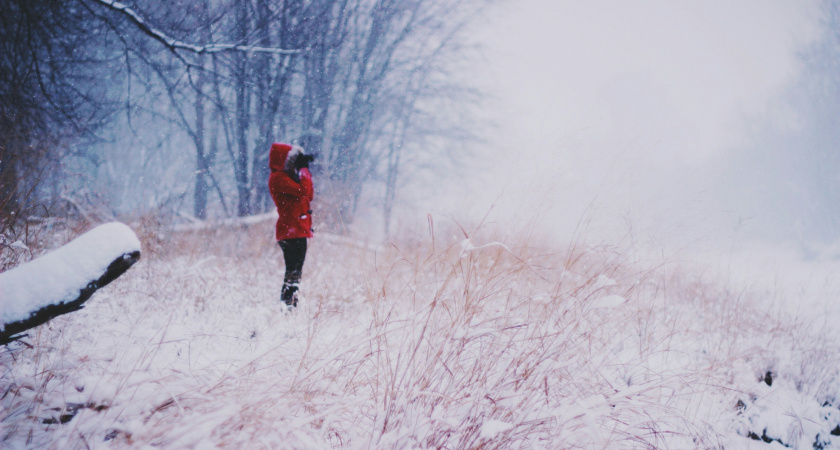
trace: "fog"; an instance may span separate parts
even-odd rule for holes
[[[462,170],[469,183],[458,184],[437,208],[456,217],[480,217],[492,208],[491,220],[511,225],[533,226],[561,242],[569,240],[576,230],[596,239],[637,239],[669,246],[702,245],[753,236],[768,224],[755,215],[747,179],[738,173],[749,168],[744,160],[764,136],[756,136],[757,123],[793,123],[795,116],[783,97],[802,75],[802,52],[820,38],[822,24],[818,2],[759,1],[655,2],[521,0],[496,6],[487,19],[476,21],[474,39],[482,47],[485,60],[470,76],[492,97],[483,112],[493,124],[475,149],[479,162]]]
[[[840,87],[840,6],[831,0],[664,2],[525,0],[421,1],[380,10],[381,2],[358,1],[352,9],[322,8],[313,2],[303,9],[263,1],[266,11],[249,11],[247,1],[229,0],[204,11],[179,9],[165,2],[153,2],[129,12],[105,1],[79,14],[74,7],[59,8],[48,15],[30,13],[16,2],[2,20],[48,31],[64,26],[68,33],[43,33],[36,44],[6,34],[5,69],[18,84],[0,84],[4,107],[0,161],[17,161],[13,170],[0,167],[1,234],[28,215],[108,217],[155,215],[183,220],[212,220],[271,212],[274,207],[266,187],[266,150],[275,140],[299,144],[318,157],[313,168],[322,230],[351,230],[372,239],[395,237],[400,228],[425,230],[427,213],[474,226],[483,219],[513,232],[525,229],[562,244],[585,234],[588,240],[653,244],[675,248],[757,240],[791,244],[813,256],[840,237],[840,157],[837,153]],[[16,58],[68,62],[51,68],[46,86],[35,81]],[[199,47],[167,45],[169,37],[228,49],[208,59]],[[233,48],[245,26],[260,32],[247,46]],[[61,59],[66,47],[90,53],[89,58]],[[149,19],[160,36],[136,25],[135,16]],[[68,104],[67,119],[55,115],[54,104]],[[115,30],[125,29],[132,39],[116,39]],[[42,161],[51,161],[55,167],[45,171]],[[338,34],[325,36],[319,26]]]

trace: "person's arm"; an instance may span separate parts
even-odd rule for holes
[[[304,167],[298,171],[300,179],[300,184],[301,188],[304,192],[304,196],[311,201],[314,195],[314,190],[313,185],[312,176],[308,167]]]
[[[278,195],[290,195],[296,197],[302,197],[311,196],[312,189],[311,174],[309,174],[307,169],[308,178],[308,190],[306,185],[301,178],[301,183],[296,182],[284,172],[274,172],[270,175],[269,182],[269,189],[272,197],[276,197]]]

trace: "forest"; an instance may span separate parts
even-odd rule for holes
[[[274,207],[267,193],[268,149],[272,142],[293,142],[318,156],[313,169],[319,181],[319,210],[325,226],[352,223],[363,194],[384,218],[386,229],[405,174],[442,169],[463,156],[463,144],[473,139],[468,111],[477,101],[476,91],[451,74],[471,54],[464,26],[487,5],[482,1],[451,2],[442,0],[322,0],[300,1],[239,0],[179,2],[147,1],[124,3],[111,0],[10,0],[0,10],[0,197],[1,233],[17,233],[23,218],[72,217],[83,218],[149,214],[194,219],[237,217],[265,212]]]
[[[840,0],[711,0],[696,2],[601,0],[177,0],[4,0],[0,2],[0,448],[285,448],[294,449],[445,448],[612,449],[667,448],[840,449],[840,126]]]

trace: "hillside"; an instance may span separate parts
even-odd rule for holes
[[[650,266],[630,258],[624,248],[575,242],[562,249],[542,248],[534,238],[498,237],[486,230],[468,231],[438,224],[429,234],[376,245],[323,233],[312,240],[304,272],[303,300],[299,309],[286,313],[279,300],[283,258],[271,240],[271,221],[172,230],[146,225],[139,230],[145,257],[124,276],[99,292],[82,311],[53,320],[23,341],[0,351],[0,442],[15,448],[121,448],[129,446],[259,448],[722,448],[827,448],[840,446],[840,346],[824,336],[826,328],[766,306],[766,293],[737,288],[676,263]]]

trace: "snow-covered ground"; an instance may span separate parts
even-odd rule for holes
[[[797,310],[788,306],[802,301],[792,283],[779,290],[749,275],[749,262],[743,270],[698,269],[697,264],[645,264],[629,258],[623,248],[577,244],[557,251],[508,236],[499,246],[494,236],[478,232],[468,241],[438,229],[434,238],[374,245],[321,234],[312,241],[304,272],[303,300],[297,310],[287,314],[279,301],[282,267],[269,222],[214,228],[198,227],[171,232],[141,230],[145,258],[124,276],[95,295],[85,310],[55,320],[35,330],[30,339],[0,351],[0,442],[9,447],[88,448],[137,446],[259,448],[471,448],[480,446],[542,448],[840,448],[840,352],[831,308]],[[807,273],[807,266],[790,265],[787,274]],[[739,257],[729,257],[732,266],[740,267]],[[829,263],[820,267],[830,279]]]

